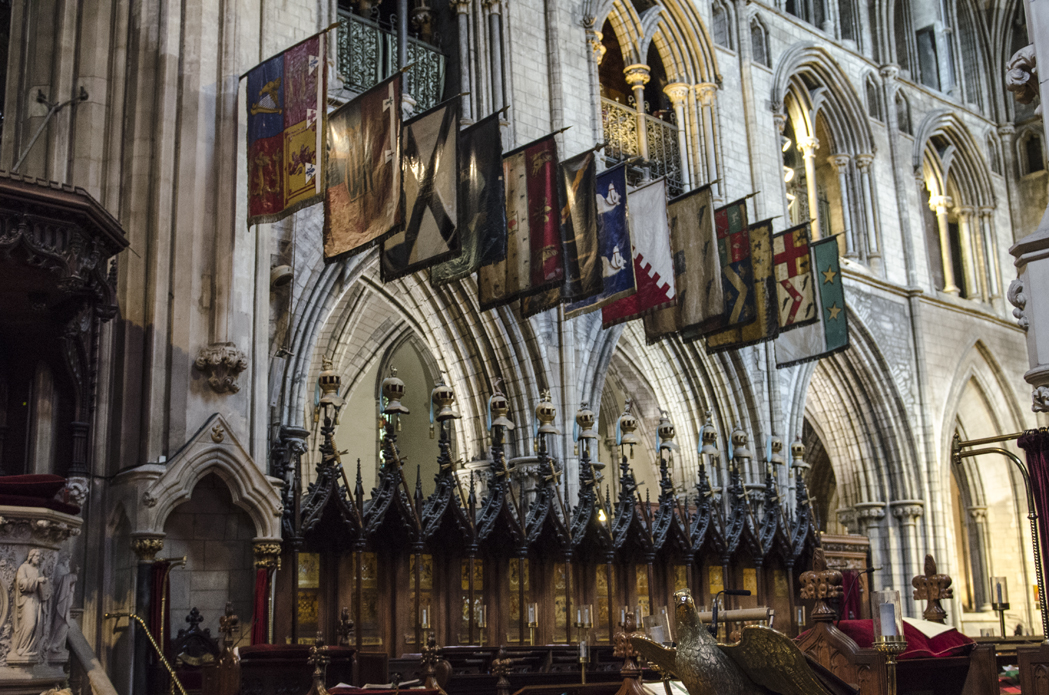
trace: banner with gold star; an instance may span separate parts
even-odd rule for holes
[[[849,347],[847,315],[836,236],[809,243],[814,290],[820,313],[818,321],[780,335],[775,342],[777,367],[782,368],[828,356]]]

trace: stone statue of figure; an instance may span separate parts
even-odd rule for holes
[[[75,587],[78,577],[77,573],[70,570],[68,558],[62,558],[56,572],[57,583],[56,581],[55,597],[51,620],[50,644],[48,650],[50,654],[60,655],[64,652],[66,640],[70,626],[71,615]]]
[[[15,589],[15,616],[11,650],[14,655],[21,657],[35,657],[41,651],[44,633],[47,623],[47,604],[51,597],[51,587],[41,568],[44,559],[43,554],[39,549],[31,549],[26,560],[19,568],[16,574]]]

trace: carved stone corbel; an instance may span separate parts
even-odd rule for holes
[[[258,541],[253,544],[254,564],[256,568],[274,569],[279,568],[280,561],[281,543],[274,541]]]
[[[164,536],[145,534],[137,534],[132,537],[131,544],[132,549],[138,557],[140,563],[153,563],[158,553],[163,549],[164,541]]]
[[[248,357],[231,342],[209,344],[201,348],[195,362],[196,368],[206,375],[209,384],[216,393],[237,393],[240,388],[236,383],[236,379],[248,366]]]

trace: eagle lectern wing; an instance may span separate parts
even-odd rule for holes
[[[630,640],[631,645],[644,659],[657,665],[666,672],[672,673],[679,677],[676,666],[676,649],[666,647],[651,640],[646,637],[631,635]]]
[[[736,645],[718,645],[754,683],[764,687],[779,695],[838,695],[843,692],[855,692],[843,683],[845,690],[830,686],[815,674],[806,657],[789,637],[771,628],[763,626],[748,626],[743,629],[740,641]]]

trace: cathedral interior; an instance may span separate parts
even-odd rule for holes
[[[442,693],[737,693],[688,680],[686,608],[728,645],[771,627],[827,674],[821,692],[930,694],[1044,692],[1049,665],[1039,517],[1049,511],[1049,455],[1037,453],[1049,397],[1049,185],[1036,53],[1049,48],[1049,0],[0,0],[0,387],[0,693],[342,693],[367,684]],[[847,348],[781,369],[775,340],[715,352],[676,334],[652,341],[640,319],[606,326],[599,312],[566,318],[559,308],[526,315],[516,303],[485,310],[474,274],[436,286],[424,270],[386,278],[377,247],[333,259],[325,255],[325,205],[305,205],[276,221],[253,220],[247,201],[260,190],[247,122],[258,107],[244,77],[255,66],[314,35],[326,36],[328,114],[400,72],[408,116],[453,102],[463,129],[497,113],[503,154],[552,134],[561,159],[594,150],[598,172],[623,165],[631,187],[662,179],[671,198],[707,185],[716,207],[742,200],[747,216],[781,230],[811,222],[812,238],[836,239],[848,329]],[[678,648],[673,670],[636,643],[640,635]],[[883,638],[905,632],[913,651],[897,659]],[[798,692],[755,681],[738,693]]]

